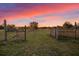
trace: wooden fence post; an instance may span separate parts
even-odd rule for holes
[[[59,34],[58,28],[56,28],[56,39],[58,39],[58,32]]]
[[[54,31],[55,31],[54,33],[55,33],[54,36],[55,34],[55,38],[56,38],[56,26]]]
[[[25,35],[24,40],[26,40],[26,24],[24,28],[25,29],[24,32],[24,37]]]
[[[75,41],[76,39],[76,35],[77,25],[75,21],[75,23]]]
[[[4,40],[7,41],[7,23],[5,19],[4,22]]]
[[[55,28],[55,38],[58,39],[58,30],[59,29]]]

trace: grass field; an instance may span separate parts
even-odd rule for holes
[[[69,40],[65,41],[67,40],[63,41],[65,40],[57,40],[54,38],[50,37],[49,33],[50,35],[50,31],[47,29],[40,29],[38,30],[37,30],[33,32],[28,32],[27,35],[27,39],[28,40],[24,41],[17,39],[19,40],[15,41],[15,38],[10,39],[11,35],[14,35],[14,33],[9,32],[8,37],[9,38],[6,44],[2,44],[4,43],[1,41],[0,42],[0,55],[5,56],[5,55],[8,56],[62,56],[60,55],[67,56],[71,56],[75,55],[73,56],[79,55],[79,43],[76,43],[72,41],[67,41]],[[3,40],[4,36],[3,38],[3,32],[1,29],[0,34],[0,40]]]

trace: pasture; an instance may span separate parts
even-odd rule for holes
[[[3,44],[2,40],[4,39],[4,34],[3,30],[0,30],[0,55],[3,56],[75,56],[79,55],[79,44],[77,40],[77,42],[72,40],[67,41],[65,40],[58,40],[54,38],[49,35],[50,34],[50,30],[48,29],[39,29],[31,32],[27,32],[26,37],[26,41],[24,41],[21,39],[12,38],[10,37],[16,34],[13,32],[9,32],[8,35],[8,40],[6,44]],[[21,34],[20,34],[21,36],[23,35]]]

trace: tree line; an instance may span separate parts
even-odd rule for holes
[[[74,24],[74,25],[71,23],[67,21],[61,26],[58,26],[66,29],[70,29],[75,28],[75,24],[76,26],[79,30],[79,23]],[[39,28],[38,26],[38,22],[30,22],[30,26],[26,28],[29,28],[34,30]],[[12,30],[14,30],[16,27],[14,24],[10,24],[12,25],[8,24],[7,27],[7,29]],[[4,29],[4,25],[0,25],[0,29]],[[42,29],[51,28],[49,27],[40,27]],[[22,29],[25,27],[17,27]]]

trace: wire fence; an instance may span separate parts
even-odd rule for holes
[[[17,38],[26,40],[26,25],[25,25],[23,30],[21,29],[11,30],[13,31],[6,30],[8,29],[7,26],[7,22],[8,21],[4,20],[4,41],[7,41],[9,39],[13,39],[11,38],[15,39],[13,38],[17,39]]]

